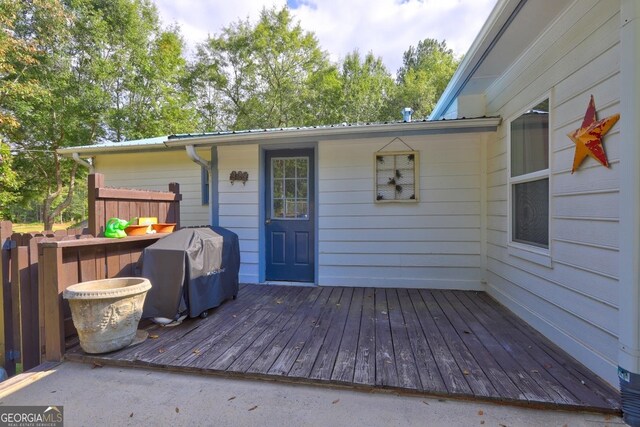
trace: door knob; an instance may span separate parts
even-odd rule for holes
[[[265,225],[266,223],[267,225],[271,223],[271,219],[269,218],[268,217],[265,221]]]

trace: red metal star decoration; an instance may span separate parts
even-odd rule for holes
[[[613,115],[601,120],[596,120],[596,110],[593,95],[591,95],[590,101],[581,127],[568,135],[572,139],[576,146],[573,165],[571,173],[573,174],[587,156],[591,157],[606,167],[610,167],[608,161],[602,142],[603,137],[620,118],[620,114]]]

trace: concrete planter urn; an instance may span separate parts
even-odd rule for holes
[[[63,292],[63,297],[69,301],[74,325],[77,330],[81,347],[86,353],[103,353],[118,350],[131,344],[136,336],[137,327],[142,314],[143,306],[147,291],[151,288],[150,280],[143,278],[130,277],[89,281],[70,286]]]

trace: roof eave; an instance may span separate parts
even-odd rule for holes
[[[162,149],[168,149],[164,142],[159,144],[139,145],[128,145],[96,146],[74,147],[61,148],[56,150],[56,152],[66,157],[71,157],[73,153],[77,153],[82,156],[89,156],[95,154],[109,153],[130,152],[134,151],[138,152],[143,151],[156,151]]]
[[[333,138],[354,136],[365,133],[367,134],[387,132],[435,131],[442,130],[461,130],[477,128],[497,128],[501,121],[501,117],[483,117],[478,118],[459,120],[445,120],[360,126],[348,126],[324,129],[303,129],[235,134],[195,136],[171,140],[166,143],[167,147],[204,146],[277,141],[282,142],[293,142],[305,138],[312,138],[316,140],[322,140],[330,136]]]
[[[407,123],[402,122],[389,124],[374,124],[363,126],[344,126],[321,128],[310,128],[258,131],[221,134],[184,136],[172,139],[168,137],[162,143],[126,145],[126,142],[107,146],[90,146],[61,148],[56,151],[63,156],[70,157],[75,153],[83,157],[89,157],[93,155],[170,150],[178,150],[186,146],[203,147],[217,145],[226,145],[256,143],[294,143],[302,140],[345,139],[352,137],[370,137],[376,134],[383,136],[390,133],[399,134],[421,134],[453,132],[488,131],[495,130],[501,121],[501,117],[483,117],[465,119],[451,120],[423,121]]]

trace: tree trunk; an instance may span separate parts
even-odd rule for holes
[[[58,190],[47,195],[43,203],[43,209],[42,209],[44,228],[46,230],[52,230],[53,225],[56,217],[60,215],[63,211],[71,205],[73,199],[73,195],[75,187],[75,178],[78,164],[74,162],[74,164],[70,173],[68,189],[66,197],[59,205],[54,208],[52,206],[55,199],[61,192],[62,188],[62,184],[59,173],[56,174],[58,182]],[[56,156],[56,161],[60,161],[59,160]],[[59,164],[56,169],[59,170]]]

